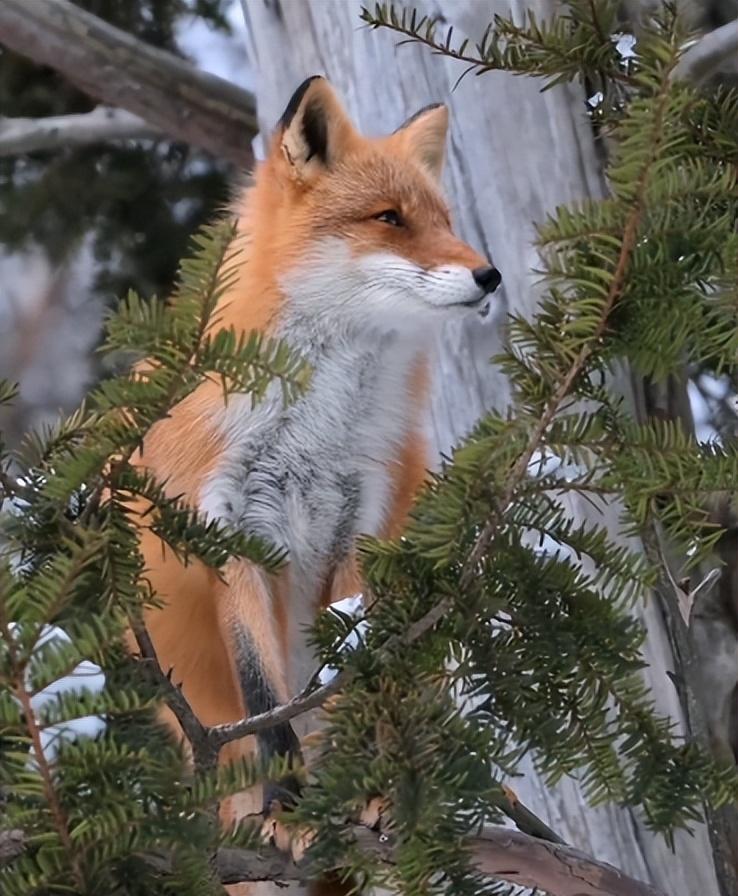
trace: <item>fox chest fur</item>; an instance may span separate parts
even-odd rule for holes
[[[314,367],[308,391],[287,408],[275,391],[253,410],[248,399],[231,401],[223,420],[228,448],[223,462],[202,491],[201,506],[207,513],[248,534],[258,535],[287,551],[290,566],[310,592],[319,590],[332,567],[346,558],[357,534],[380,535],[385,519],[400,446],[413,420],[410,410],[409,379],[418,349],[390,335],[370,335],[347,332],[330,335],[306,334],[297,329],[297,347]]]

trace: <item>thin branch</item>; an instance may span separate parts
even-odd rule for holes
[[[684,55],[675,69],[674,77],[699,84],[718,72],[724,67],[734,71],[738,70],[738,19],[717,28],[701,37]]]
[[[208,737],[217,749],[231,741],[269,729],[325,704],[329,698],[345,687],[351,676],[350,669],[344,668],[328,684],[311,690],[306,689],[298,695],[271,710],[234,722],[212,726],[208,731]]]
[[[656,136],[650,157],[644,164],[639,176],[635,202],[624,225],[621,249],[604,304],[599,322],[593,334],[582,347],[549,402],[530,438],[527,446],[514,466],[508,478],[508,486],[497,505],[498,509],[494,516],[485,524],[476,540],[460,579],[461,591],[467,590],[476,576],[478,567],[490,546],[501,523],[501,516],[525,478],[531,461],[545,434],[597,346],[607,327],[610,316],[620,297],[633,250],[636,242],[644,205],[647,180],[657,154],[656,148],[662,140],[660,125],[667,99],[667,82],[662,85],[662,94],[656,117],[654,132]]]
[[[196,770],[201,771],[212,770],[217,765],[218,747],[211,742],[208,729],[201,723],[195,714],[180,687],[173,682],[170,674],[165,673],[160,664],[152,641],[144,625],[139,621],[131,621],[131,627],[137,642],[143,662],[156,683],[163,687],[167,704],[174,714],[191,746]]]
[[[550,842],[499,826],[489,826],[481,835],[470,840],[474,860],[479,870],[485,875],[506,880],[521,886],[541,889],[553,896],[664,896],[655,887],[631,877],[607,863],[600,862],[573,848]],[[309,852],[298,864],[290,856],[274,848],[265,848],[259,851],[222,847],[217,853],[216,866],[222,884],[258,881],[307,881],[316,875],[310,866]],[[363,852],[371,854],[386,865],[393,865],[394,851],[391,837],[356,824],[351,830],[350,836]],[[13,830],[0,833],[0,866],[21,854],[24,848],[22,832]],[[171,857],[163,853],[144,857],[148,864],[161,873],[171,870]]]
[[[450,44],[448,37],[444,40],[436,40],[433,28],[442,19],[431,16],[423,17],[419,23],[405,22],[401,17],[395,16],[394,20],[383,11],[379,9],[373,14],[369,8],[363,8],[360,18],[371,28],[384,27],[404,37],[396,46],[415,43],[425,46],[434,54],[464,63],[468,66],[457,82],[456,87],[469,71],[475,70],[477,75],[495,71],[510,72],[504,62],[488,53],[482,55],[483,46],[475,44],[476,54],[462,52],[469,42],[465,40],[455,48]],[[631,84],[633,79],[626,72],[614,70],[607,73],[615,81]],[[543,77],[537,72],[527,72],[534,77]],[[241,0],[244,10],[247,0]]]
[[[124,110],[100,105],[89,113],[35,118],[10,118],[0,117],[0,157],[73,146],[82,146],[111,140],[153,138],[162,137],[161,131],[138,116]]]
[[[65,0],[3,0],[0,4],[0,43],[12,50],[59,71],[80,89],[103,102],[127,110],[169,136],[198,146],[241,167],[249,166],[253,160],[250,144],[258,129],[253,95],[233,83],[201,70],[173,54],[147,44]]]

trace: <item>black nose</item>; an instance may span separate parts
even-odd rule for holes
[[[487,293],[494,292],[501,282],[501,273],[493,266],[488,266],[475,269],[471,272],[477,285],[483,289]]]

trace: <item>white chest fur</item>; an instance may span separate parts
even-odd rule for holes
[[[285,334],[313,362],[313,376],[308,392],[291,406],[284,407],[276,391],[254,410],[247,396],[232,398],[222,418],[228,443],[225,459],[201,492],[201,509],[248,533],[258,534],[289,551],[290,567],[317,588],[331,565],[346,555],[356,534],[378,534],[385,519],[391,495],[391,483],[399,447],[414,416],[410,412],[409,379],[420,346],[402,337],[344,331],[327,337],[303,331],[298,325]]]

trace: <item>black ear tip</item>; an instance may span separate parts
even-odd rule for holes
[[[428,104],[420,109],[400,125],[394,132],[394,134],[406,128],[412,124],[427,113],[436,109],[443,108],[445,104],[440,102]]]
[[[320,80],[326,80],[322,75],[314,75],[305,79],[295,91],[290,99],[284,112],[279,122],[279,127],[284,128],[288,127],[297,111],[304,96],[313,81]]]

